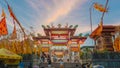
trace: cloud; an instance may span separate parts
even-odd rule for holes
[[[111,23],[111,25],[120,25],[120,21],[116,21],[118,22]]]
[[[77,7],[75,6],[78,6],[78,4],[81,5],[87,0],[58,0],[60,1],[56,0],[53,0],[49,2],[46,1],[46,2],[42,0],[38,0],[32,1],[34,0],[30,0],[26,2],[33,8],[33,11],[36,11],[37,16],[38,14],[36,21],[37,22],[39,22],[40,18],[41,15],[43,15],[39,12],[43,11],[47,13],[43,13],[47,15],[43,18],[46,18],[42,21],[46,24],[50,24],[51,22],[55,22],[57,20],[61,17],[63,17],[67,15],[73,10]]]
[[[51,12],[49,16],[45,21],[46,24],[50,24],[50,23],[55,21],[59,19],[61,17],[67,16],[71,11],[75,9],[78,4],[84,4],[82,3],[86,1],[84,0],[79,1],[81,0],[73,0],[75,1],[71,0],[64,0],[60,2],[56,2],[58,1],[54,2],[56,7],[57,8],[54,8],[52,12]],[[55,0],[54,0],[54,1],[55,1]]]
[[[43,24],[46,25],[52,23],[53,22],[57,23],[55,22],[58,21],[62,18],[64,18],[68,15],[74,10],[79,7],[79,9],[80,8],[83,8],[81,7],[80,6],[86,2],[88,0],[53,0],[49,1],[45,0],[34,0],[36,1],[30,0],[26,0],[27,3],[32,7],[33,11],[37,12],[36,13],[31,15],[36,15],[35,19],[34,17],[34,21],[36,24],[40,24],[35,26],[37,27],[35,28],[38,28],[35,30],[40,32],[40,30],[41,26],[39,26]]]

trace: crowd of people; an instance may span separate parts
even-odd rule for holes
[[[7,68],[7,64],[5,64],[3,60],[0,60],[0,68]]]

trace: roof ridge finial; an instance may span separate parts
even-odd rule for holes
[[[61,28],[61,24],[58,24],[58,28]]]

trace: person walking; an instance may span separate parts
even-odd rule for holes
[[[0,68],[5,68],[3,60],[0,60]]]
[[[19,66],[20,68],[24,68],[24,63],[21,61],[20,60]]]
[[[43,55],[41,57],[42,62],[44,63],[45,59]]]
[[[28,68],[32,68],[32,63],[30,61]]]
[[[79,68],[79,66],[80,65],[76,64],[75,68]]]
[[[47,60],[48,64],[48,68],[51,68],[51,62],[52,64],[49,54]]]
[[[60,59],[60,68],[64,68],[64,63],[62,59]]]

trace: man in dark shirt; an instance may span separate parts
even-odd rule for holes
[[[48,65],[49,68],[51,67],[51,60],[49,54],[47,59]]]
[[[5,68],[4,63],[1,59],[0,62],[0,68]]]

